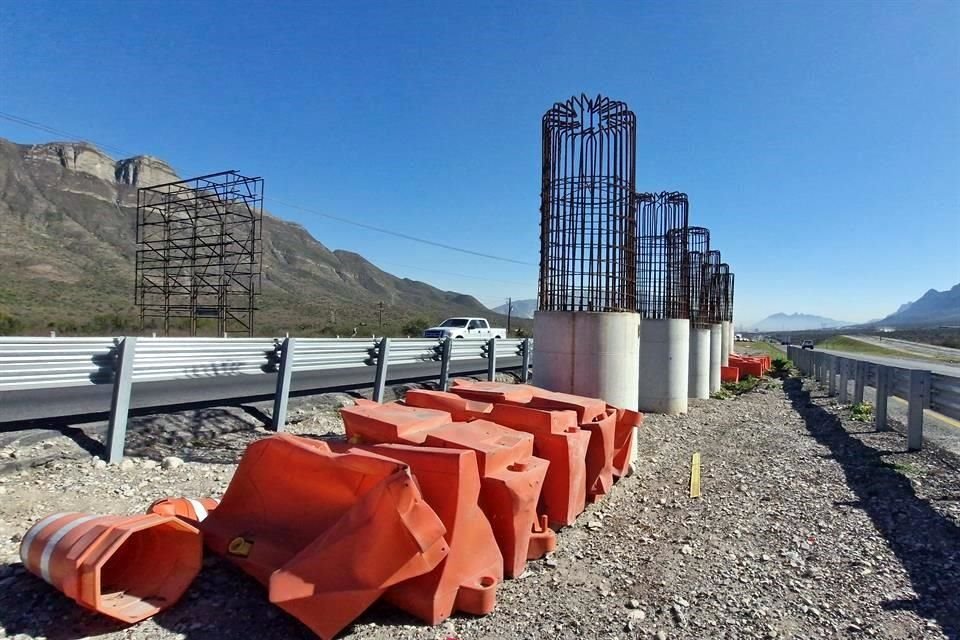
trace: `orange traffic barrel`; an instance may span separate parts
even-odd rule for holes
[[[402,402],[405,406],[439,410],[449,413],[453,421],[460,422],[486,417],[493,409],[493,403],[473,400],[448,392],[428,390],[412,389],[407,392]]]
[[[449,546],[449,554],[432,572],[404,581],[390,588],[384,595],[385,600],[430,624],[438,624],[457,611],[483,616],[493,611],[496,603],[496,589],[503,579],[503,558],[489,522],[479,507],[480,479],[475,451],[389,444],[361,447],[366,451],[401,461],[410,466],[425,501],[437,514],[446,528],[445,538]]]
[[[281,434],[252,443],[247,449],[219,505],[200,526],[208,547],[269,587],[269,600],[301,621],[321,638],[330,638],[345,627],[392,586],[434,570],[448,553],[444,524],[424,500],[406,464],[362,451],[332,452],[327,443]]]
[[[452,420],[449,412],[432,409],[421,409],[396,403],[379,403],[359,398],[355,405],[341,408],[341,414],[349,436],[355,438],[355,442],[407,442],[418,445],[424,441],[426,431],[433,427],[448,423]]]
[[[126,623],[134,623],[147,618],[172,605],[181,597],[200,570],[202,561],[202,541],[197,529],[175,517],[152,514],[132,516],[96,516],[79,513],[57,513],[37,522],[25,535],[20,544],[20,558],[27,569],[81,605]]]
[[[585,509],[586,493],[586,470],[585,459],[591,435],[577,426],[577,414],[572,411],[548,411],[506,404],[497,404],[487,418],[498,424],[534,435],[534,455],[549,462],[539,503],[538,512],[546,516],[551,524],[566,526],[573,524],[577,517]]]
[[[166,498],[160,499],[151,504],[146,513],[154,513],[160,515],[175,516],[195,526],[207,518],[208,513],[217,507],[219,501],[213,498],[207,498],[195,499],[183,497],[177,498]]]

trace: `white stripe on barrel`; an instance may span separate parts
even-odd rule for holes
[[[186,499],[192,506],[194,510],[195,514],[195,519],[197,522],[201,522],[208,516],[208,512],[204,505],[198,500],[187,498]]]
[[[56,520],[72,515],[79,515],[71,512],[64,512],[50,515],[39,521],[30,528],[20,544],[20,557],[23,564],[28,567],[28,559],[30,548],[36,538],[43,529]]]
[[[40,563],[40,569],[43,579],[48,583],[52,584],[49,570],[50,560],[57,543],[72,530],[79,525],[89,521],[98,516],[83,516],[64,525],[58,530],[47,540],[42,553]]]

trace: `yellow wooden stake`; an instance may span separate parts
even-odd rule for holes
[[[690,498],[698,498],[701,496],[700,467],[700,453],[698,452],[693,454],[691,466],[690,485]]]

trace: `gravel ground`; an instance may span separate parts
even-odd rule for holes
[[[575,526],[560,531],[558,551],[548,559],[529,563],[526,574],[500,587],[496,612],[482,619],[458,615],[437,627],[427,627],[383,604],[372,607],[342,637],[365,639],[455,637],[465,639],[524,638],[960,638],[960,458],[936,448],[906,455],[904,438],[897,432],[874,433],[807,380],[768,381],[755,391],[732,399],[694,402],[683,417],[648,416],[641,433],[638,471],[617,485],[611,497],[587,510]],[[23,570],[17,555],[20,536],[38,519],[58,509],[110,513],[140,512],[155,498],[170,495],[204,496],[221,494],[245,445],[266,434],[255,410],[213,409],[135,421],[126,463],[119,469],[106,468],[83,452],[86,435],[75,432],[39,443],[0,450],[8,462],[31,457],[47,463],[0,474],[0,637],[68,639],[93,636],[115,639],[312,638],[308,630],[267,602],[260,586],[217,559],[207,558],[203,572],[180,604],[148,621],[126,629],[84,611]],[[333,435],[343,432],[335,407],[346,398],[335,396],[300,403],[291,432]],[[696,451],[702,455],[702,499],[689,499],[690,457]],[[174,453],[186,462],[168,470],[158,462]]]

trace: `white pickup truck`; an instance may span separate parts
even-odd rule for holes
[[[423,334],[423,338],[436,338],[440,339],[448,337],[457,339],[470,338],[504,338],[507,331],[503,328],[491,328],[486,319],[477,317],[455,317],[444,320],[440,325],[426,329]]]

